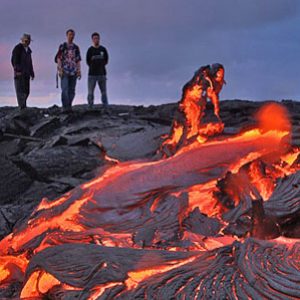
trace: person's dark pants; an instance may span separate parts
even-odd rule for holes
[[[61,97],[63,109],[68,110],[70,110],[71,109],[73,100],[75,96],[75,90],[77,78],[76,75],[63,75],[61,79],[61,86],[62,92]]]
[[[22,75],[20,76],[16,76],[14,79],[15,88],[16,92],[17,100],[19,108],[22,109],[26,108],[26,104],[30,91],[30,78],[31,77]]]
[[[88,78],[88,103],[91,107],[94,103],[94,92],[96,84],[97,82],[101,92],[101,100],[104,106],[107,106],[108,104],[107,93],[106,84],[106,80],[107,80],[105,75],[101,75],[93,76],[89,75]]]

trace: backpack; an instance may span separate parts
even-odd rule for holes
[[[58,57],[60,53],[60,48],[61,48],[60,46],[55,56],[54,61],[57,65],[58,62]],[[67,48],[67,43],[65,42],[61,45],[63,46],[62,51],[63,53]]]
[[[59,48],[56,54],[54,58],[54,61],[57,65],[58,61],[58,57],[60,54],[61,49],[60,48],[61,48],[59,45]],[[56,88],[60,87],[59,86],[58,70],[56,73]],[[62,45],[63,45],[62,52],[63,52],[67,49],[67,45],[65,41]]]

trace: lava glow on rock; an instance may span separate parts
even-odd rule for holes
[[[197,139],[198,131],[190,133],[197,138],[185,144],[172,156],[154,161],[138,161],[116,164],[94,179],[82,185],[53,201],[43,199],[40,204],[26,221],[0,242],[0,288],[18,290],[18,297],[22,299],[96,299],[295,299],[300,297],[300,275],[299,271],[300,255],[299,231],[297,223],[300,209],[300,193],[299,150],[289,144],[290,124],[284,109],[277,104],[271,104],[258,112],[258,126],[235,136],[209,138],[203,143]],[[169,135],[173,143],[179,142],[174,131]]]

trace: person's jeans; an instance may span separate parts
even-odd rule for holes
[[[22,109],[26,108],[26,102],[30,92],[30,77],[25,75],[19,75],[21,76],[16,76],[14,79],[15,88],[16,92],[17,100],[19,108]]]
[[[62,93],[61,95],[62,105],[64,109],[70,109],[72,105],[73,100],[75,96],[75,90],[77,78],[76,75],[63,75],[61,79],[61,85]]]
[[[101,99],[104,106],[107,106],[108,104],[107,93],[106,84],[106,80],[107,80],[105,75],[99,75],[95,76],[89,75],[88,78],[88,103],[91,107],[94,103],[94,92],[96,84],[97,82],[101,92]]]

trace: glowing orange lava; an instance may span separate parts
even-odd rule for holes
[[[224,189],[234,202],[235,206],[239,205],[241,191],[255,198],[257,194],[267,201],[276,187],[276,180],[299,169],[295,162],[299,156],[299,149],[290,149],[288,143],[291,127],[285,110],[276,104],[271,104],[265,107],[257,114],[259,127],[229,138],[209,139],[210,132],[222,132],[224,124],[220,122],[203,127],[199,121],[203,112],[197,102],[203,91],[200,85],[195,84],[185,91],[181,107],[185,114],[187,124],[174,123],[172,133],[163,145],[177,146],[184,134],[187,140],[196,137],[170,157],[156,161],[120,163],[110,168],[102,175],[76,188],[54,201],[42,200],[27,222],[0,242],[0,286],[17,280],[23,283],[21,299],[44,296],[55,287],[65,290],[85,290],[62,282],[55,275],[42,269],[35,270],[24,279],[25,271],[33,256],[48,248],[63,244],[94,244],[108,247],[163,250],[171,252],[192,250],[200,253],[232,244],[238,238],[234,236],[226,236],[222,231],[226,223],[220,218],[225,209],[216,196],[218,189],[217,183],[230,173],[233,175]],[[107,289],[123,285],[129,290],[136,288],[141,283],[154,276],[174,269],[192,262],[198,254],[194,256],[168,262],[158,261],[156,266],[144,266],[129,271],[124,282],[112,282],[98,285],[92,289],[90,299],[98,299]],[[208,237],[184,230],[183,221],[196,208],[205,216],[219,218],[221,229],[216,237]],[[178,226],[180,233],[176,238],[179,244],[159,246],[164,242],[156,224],[168,205],[179,207],[177,213],[171,217],[177,220],[172,226]],[[149,237],[148,246],[136,242],[137,234],[150,225],[153,237]],[[181,242],[188,242],[187,246],[182,246]],[[153,261],[156,257],[150,257],[149,261]]]

